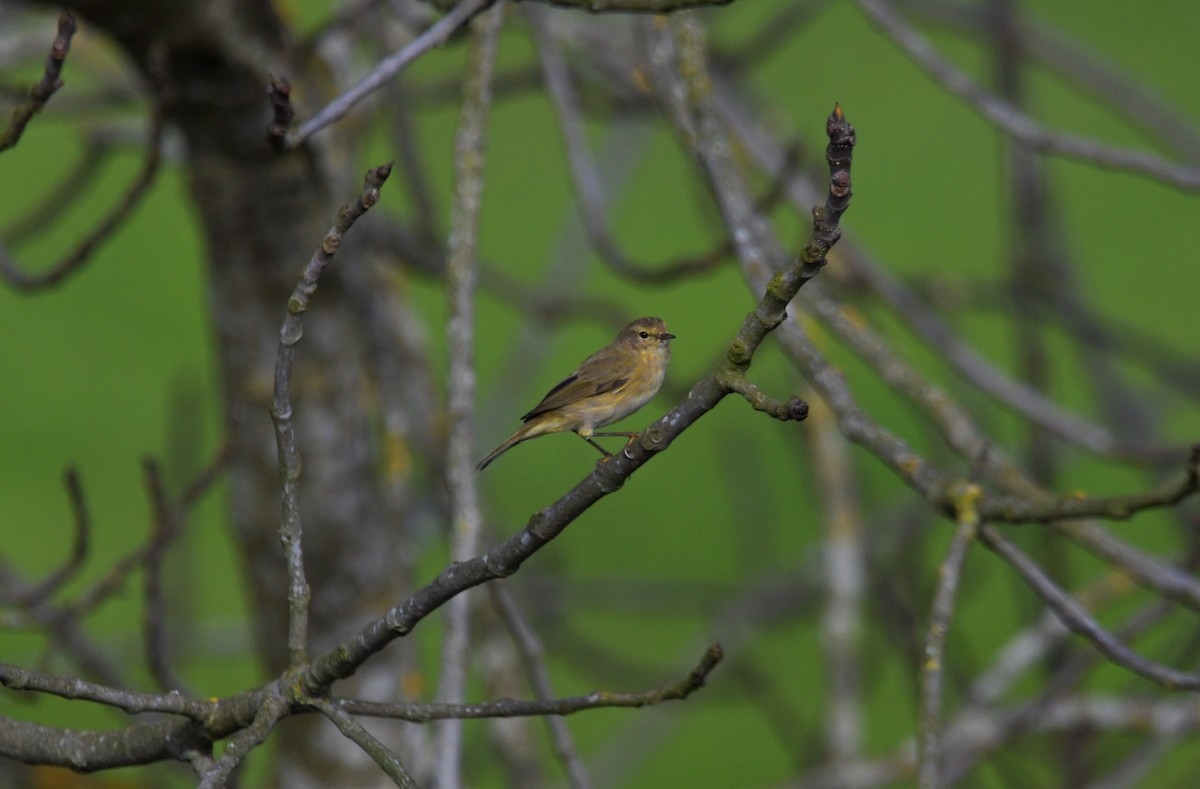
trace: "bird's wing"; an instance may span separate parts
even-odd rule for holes
[[[599,394],[618,390],[628,383],[628,377],[610,378],[606,376],[600,377],[594,374],[595,366],[584,364],[574,373],[551,389],[537,405],[522,417],[522,421],[527,421],[538,415]]]

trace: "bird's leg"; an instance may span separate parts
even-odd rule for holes
[[[632,443],[640,437],[640,432],[594,432],[592,436],[609,437],[626,437],[627,441],[623,449],[627,449]],[[611,453],[605,452],[606,456]]]
[[[581,436],[586,441],[604,455],[606,459],[612,456],[612,453],[609,452],[597,443],[593,441],[591,437],[586,437]],[[604,435],[602,434],[592,434],[595,435]]]

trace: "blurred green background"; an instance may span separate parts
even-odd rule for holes
[[[751,673],[715,672],[710,687],[683,702],[643,711],[601,711],[572,716],[568,724],[597,773],[627,787],[768,785],[796,773],[820,744],[782,739],[790,724],[810,730],[822,719],[823,676],[814,621],[783,622],[740,644],[741,623],[722,614],[731,601],[769,582],[813,575],[821,535],[805,443],[808,426],[775,424],[731,397],[614,495],[593,508],[510,582],[554,582],[574,636],[545,643],[557,693],[572,696],[598,687],[633,691],[681,677],[714,638],[737,644],[728,659]],[[27,296],[0,287],[0,553],[29,578],[59,566],[71,548],[71,512],[61,479],[67,466],[79,469],[93,523],[92,554],[73,592],[87,588],[146,537],[152,519],[140,465],[146,456],[163,461],[173,492],[210,460],[220,444],[222,421],[205,283],[204,250],[179,168],[168,163],[147,199],[79,274],[46,294]],[[858,131],[853,205],[843,224],[848,233],[902,276],[970,281],[1004,276],[1008,213],[996,132],[924,76],[848,3],[831,3],[754,69],[751,81],[778,129],[820,152],[825,117],[838,101]],[[542,94],[524,93],[500,101],[489,122],[481,255],[527,283],[571,283],[614,304],[626,318],[658,314],[678,337],[665,393],[625,425],[633,430],[658,416],[712,365],[754,302],[734,264],[679,285],[645,288],[614,277],[582,245],[554,115]],[[1096,309],[1192,358],[1200,343],[1195,256],[1199,231],[1196,197],[1131,175],[1052,158],[1047,164],[1080,286]],[[173,563],[173,606],[196,617],[179,670],[199,693],[216,696],[240,691],[260,680],[249,647],[239,575],[219,485],[195,510]],[[615,233],[630,254],[649,261],[706,250],[716,241],[713,211],[675,143],[659,124],[590,125],[595,151],[620,149],[619,197],[609,210]],[[1068,2],[1023,3],[1028,16],[1059,28],[1197,121],[1195,43],[1200,27],[1200,4]],[[620,326],[591,321],[524,331],[521,311],[485,290],[479,297],[479,455],[513,430],[520,414]],[[89,88],[89,73],[121,59],[84,19],[59,94],[14,150],[0,156],[0,227],[9,228],[51,192],[82,154],[82,134],[96,120],[69,106],[70,95]],[[490,530],[507,536],[591,469],[595,452],[569,435],[521,445],[480,476]],[[949,651],[983,656],[994,652],[1033,611],[1030,597],[989,554],[972,555]],[[865,633],[866,752],[884,754],[914,732],[914,679],[885,631]],[[134,147],[110,160],[60,223],[13,251],[29,270],[52,262],[104,213],[141,165]],[[1155,146],[1105,107],[1036,67],[1030,73],[1030,108],[1047,125],[1130,146]],[[864,467],[862,507],[882,530],[907,516],[942,534],[921,561],[927,590],[950,531],[859,450]],[[915,416],[846,351],[818,331],[817,337],[848,378],[862,406],[921,450],[939,456]],[[141,590],[131,583],[88,621],[88,633],[129,664],[140,665]],[[449,208],[456,106],[419,107],[415,120],[443,213]],[[705,12],[713,48],[734,48],[788,0],[743,0]],[[3,694],[0,714],[83,728],[113,726],[117,719],[92,707]],[[1146,487],[1150,478],[1068,452],[1067,485],[1102,495]],[[1012,333],[995,315],[977,311],[954,316],[955,326],[996,364],[1012,369]],[[434,363],[442,370],[445,298],[438,282],[397,273],[426,321]],[[755,361],[751,379],[776,397],[806,391],[795,372],[770,344]],[[986,82],[992,70],[987,50],[951,30],[923,28],[954,62]],[[1073,355],[1058,348],[1053,395],[1088,413],[1091,394]],[[1162,393],[1154,404],[1168,413],[1175,443],[1200,437],[1200,411],[1184,398]],[[1148,548],[1170,554],[1178,547],[1168,519],[1150,514],[1119,530]],[[37,666],[45,644],[41,635],[0,628],[0,660]],[[954,376],[893,322],[878,325],[935,381]],[[463,47],[453,45],[418,62],[408,75],[414,81],[459,73]],[[512,24],[501,39],[501,68],[536,62],[524,24]],[[784,205],[771,214],[781,239],[797,250],[809,218]],[[986,425],[1017,447],[1017,424],[976,398]],[[283,8],[299,29],[321,18],[317,6],[294,0]],[[769,728],[757,706],[772,697],[795,719]],[[435,616],[412,635],[435,656],[441,622]],[[531,342],[536,366],[519,376],[503,374]],[[104,123],[139,129],[139,113],[104,115]],[[382,208],[404,211],[402,191],[385,186]],[[628,755],[660,747],[655,756],[623,776]],[[396,157],[379,139],[360,166]],[[33,61],[6,83],[36,80],[41,64]],[[1114,671],[1100,676],[1123,688],[1136,681]],[[444,553],[431,551],[426,576],[437,572]],[[1004,785],[985,767],[976,785]],[[485,723],[469,722],[467,735],[480,742]],[[138,771],[122,771],[107,778],[146,780]],[[772,496],[747,495],[747,478]],[[1078,581],[1095,565],[1079,558]],[[627,662],[587,660],[592,651]],[[909,601],[924,615],[928,597]]]

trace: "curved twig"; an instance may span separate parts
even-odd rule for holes
[[[303,316],[317,288],[318,279],[339,248],[343,234],[378,201],[380,188],[389,176],[392,165],[388,163],[368,171],[364,180],[364,191],[354,203],[343,206],[335,218],[335,223],[302,271],[301,277],[288,300],[287,314],[280,330],[271,413],[275,429],[281,485],[282,515],[280,538],[284,546],[289,582],[288,596],[289,608],[288,645],[290,665],[296,668],[307,660],[307,627],[310,592],[305,575],[301,542],[302,529],[298,498],[298,481],[302,469],[292,421],[291,378],[295,347],[303,335]]]
[[[90,258],[92,254],[121,224],[139,204],[155,180],[161,160],[163,125],[161,109],[155,106],[151,118],[144,162],[140,171],[129,186],[122,198],[105,218],[65,257],[45,270],[34,274],[27,273],[8,257],[4,249],[0,247],[0,275],[12,287],[19,292],[29,293],[55,286],[82,267]]]

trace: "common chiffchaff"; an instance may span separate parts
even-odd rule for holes
[[[635,320],[622,329],[613,342],[585,359],[570,376],[549,391],[540,403],[522,417],[525,424],[484,458],[476,468],[481,470],[506,451],[520,442],[550,433],[574,431],[607,456],[611,455],[592,440],[592,436],[617,435],[635,437],[630,433],[596,433],[595,429],[615,422],[635,412],[648,402],[660,388],[670,356],[669,342],[675,336],[667,332],[663,321],[653,316]]]

